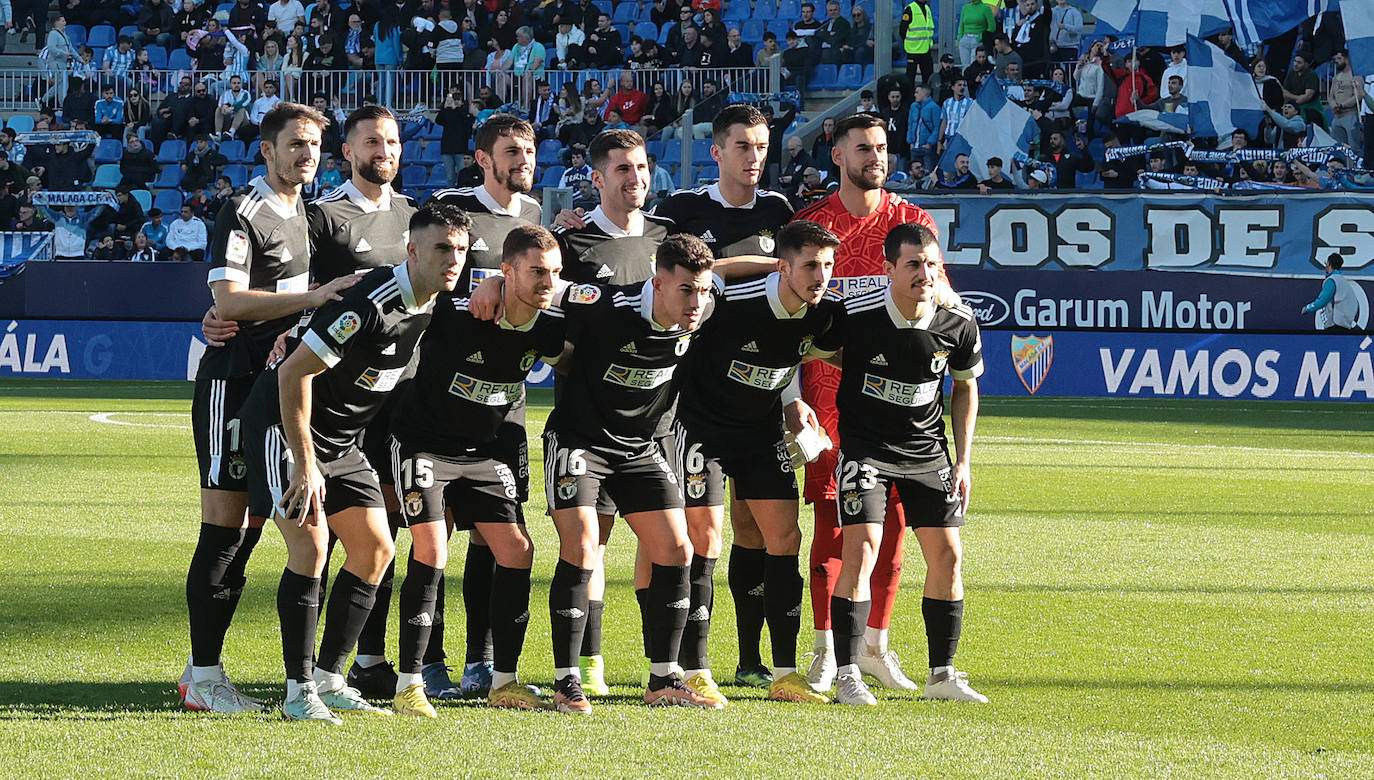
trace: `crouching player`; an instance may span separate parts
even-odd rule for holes
[[[504,280],[501,319],[493,321],[473,317],[466,293],[440,297],[423,347],[415,378],[403,392],[392,420],[394,459],[402,508],[412,536],[412,557],[400,594],[400,669],[395,706],[399,713],[434,717],[435,711],[425,697],[420,671],[435,620],[435,610],[448,549],[445,508],[461,530],[478,528],[495,558],[489,608],[493,650],[493,679],[487,702],[494,707],[541,709],[537,695],[516,681],[517,664],[526,635],[533,549],[520,506],[528,497],[528,456],[525,425],[525,378],[537,359],[555,365],[565,347],[563,310],[552,305],[561,270],[559,247],[551,232],[534,224],[514,227],[505,237],[500,265]]]
[[[856,665],[871,602],[868,581],[882,538],[889,493],[894,485],[928,566],[922,608],[928,641],[930,674],[923,693],[926,698],[986,702],[951,665],[961,632],[963,609],[960,531],[970,501],[970,455],[978,407],[977,378],[983,371],[979,330],[972,313],[941,280],[942,257],[935,234],[922,224],[906,223],[891,229],[884,243],[884,270],[890,280],[889,287],[847,299],[831,330],[817,341],[812,351],[843,370],[837,397],[841,446],[836,473],[838,511],[843,540],[842,568],[831,603],[837,661],[837,700],[842,704],[876,705]],[[943,378],[947,370],[953,380],[951,413],[957,458],[951,464],[943,420]]]
[[[343,669],[374,603],[378,584],[395,553],[377,473],[359,449],[360,436],[404,372],[430,319],[437,292],[453,289],[463,266],[471,223],[468,215],[450,206],[426,206],[412,216],[405,263],[371,270],[339,300],[317,309],[299,344],[278,368],[263,372],[244,406],[243,425],[247,455],[251,516],[272,517],[284,535],[289,555],[277,595],[287,682],[283,715],[288,719],[342,723],[330,709],[391,714],[367,703],[357,690],[346,685]],[[317,663],[315,649],[322,573],[330,530],[339,537],[347,556],[328,602]]]

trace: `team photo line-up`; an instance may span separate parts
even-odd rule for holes
[[[983,363],[977,322],[947,281],[933,223],[925,211],[886,191],[887,139],[882,119],[862,113],[838,122],[833,159],[842,175],[838,191],[795,214],[784,196],[758,188],[770,144],[765,114],[746,104],[721,110],[712,128],[719,183],[673,194],[645,213],[650,170],[642,137],[628,130],[604,130],[587,150],[601,204],[590,212],[563,211],[550,232],[534,199],[535,131],[524,119],[497,113],[476,134],[481,186],[438,191],[422,206],[391,189],[402,151],[397,121],[385,107],[365,106],[347,118],[343,150],[352,178],[309,205],[300,194],[316,173],[324,117],[310,107],[285,102],[267,113],[260,128],[266,171],[228,201],[215,223],[209,284],[215,301],[202,323],[209,344],[198,368],[191,414],[201,482],[202,525],[186,579],[191,653],[177,690],[188,709],[229,713],[265,710],[227,677],[220,651],[246,583],[246,564],[270,518],[288,547],[277,595],[286,683],[283,717],[339,723],[339,712],[436,717],[431,699],[483,698],[493,707],[591,713],[591,697],[608,695],[601,649],[605,550],[617,514],[638,538],[634,582],[642,620],[646,704],[718,709],[729,705],[711,673],[707,648],[729,484],[733,541],[727,568],[740,636],[735,684],[761,688],[783,702],[876,705],[865,678],[932,699],[987,702],[952,665],[964,618],[960,534],[971,496],[970,459]],[[525,378],[538,360],[555,368],[555,402],[543,432],[544,490],[559,544],[547,604],[554,670],[551,696],[517,678],[517,663],[526,640],[534,552],[523,511],[530,473],[525,424]],[[929,662],[923,686],[906,678],[887,637],[910,525],[927,565],[922,604]],[[445,569],[453,530],[470,534],[461,576],[467,652],[460,681],[451,680],[445,654]],[[810,588],[816,640],[807,669],[797,665],[804,593],[797,469],[805,465],[801,495],[814,509]],[[400,586],[393,586],[397,529],[412,535]],[[395,664],[387,659],[387,629],[393,588],[399,589]],[[952,450],[943,424],[945,375],[951,377]],[[341,545],[344,561],[331,583],[324,580],[331,552]],[[772,664],[759,652],[766,624]],[[840,297],[831,279],[857,292]]]

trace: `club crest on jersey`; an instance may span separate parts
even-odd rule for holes
[[[246,462],[243,456],[237,454],[232,456],[230,461],[228,470],[230,477],[236,480],[240,480],[246,477]]]
[[[803,357],[807,355],[811,348],[814,340],[813,336],[805,336],[799,344],[798,349],[798,355]]]
[[[246,232],[239,230],[232,230],[229,235],[225,255],[226,261],[236,265],[246,265],[250,247],[250,241]]]
[[[576,477],[561,477],[557,483],[557,496],[564,501],[573,499],[577,491]]]
[[[423,505],[422,496],[419,491],[410,491],[405,496],[404,503],[404,507],[406,515],[412,517],[419,516],[422,510]]]
[[[358,331],[361,325],[361,319],[359,315],[353,312],[345,312],[336,319],[327,330],[328,334],[338,343],[342,344]]]
[[[842,505],[844,513],[849,516],[856,516],[862,513],[862,501],[859,493],[851,491],[843,494],[842,499]]]
[[[706,480],[705,475],[699,474],[689,474],[686,478],[686,492],[689,498],[696,499],[700,499],[705,495],[706,489]]]
[[[762,251],[766,253],[772,253],[775,249],[776,243],[771,231],[764,230],[759,233],[759,245]]]
[[[595,285],[584,285],[573,286],[568,293],[568,298],[571,302],[585,304],[595,303],[601,296],[601,289]]]
[[[943,374],[947,365],[949,353],[947,350],[940,350],[933,354],[930,366],[932,373],[939,375]]]
[[[1021,382],[1032,396],[1040,389],[1051,368],[1053,353],[1053,335],[1041,336],[1030,335],[1024,336],[1012,335],[1010,348],[1014,368]]]
[[[690,345],[691,338],[690,335],[684,335],[678,339],[674,346],[675,355],[682,356],[687,350]]]
[[[529,350],[523,355],[520,365],[520,370],[527,372],[532,368],[537,359],[538,355],[537,351],[533,350]]]

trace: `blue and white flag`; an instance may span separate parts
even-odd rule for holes
[[[1374,75],[1374,11],[1367,0],[1341,0],[1340,5],[1351,66],[1354,73],[1365,76]]]
[[[1242,47],[1252,48],[1267,39],[1275,37],[1287,32],[1313,16],[1336,9],[1337,0],[1223,0],[1232,23],[1236,39]],[[1369,16],[1369,4],[1363,0],[1341,0],[1343,5],[1361,6],[1359,14],[1343,14],[1347,20],[1353,15]]]
[[[1017,152],[1027,153],[1039,130],[1029,111],[1007,99],[1004,89],[994,77],[987,77],[978,92],[974,104],[959,124],[958,129],[939,162],[939,168],[953,172],[956,155],[969,154],[971,171],[980,180],[989,177],[986,162],[990,157],[998,157],[1005,161],[1013,159]]]
[[[1139,0],[1136,37],[1139,46],[1175,46],[1184,44],[1188,35],[1206,37],[1231,28],[1232,24],[1223,0]]]
[[[1193,135],[1201,137],[1226,137],[1237,128],[1244,129],[1253,139],[1257,135],[1266,107],[1259,95],[1251,75],[1217,46],[1190,34],[1187,39],[1186,54],[1188,65],[1188,113]]]
[[[1189,133],[1189,116],[1185,107],[1181,107],[1185,109],[1177,112],[1163,112],[1153,109],[1143,109],[1131,112],[1117,119],[1117,123],[1131,124],[1143,127],[1152,131],[1185,134]]]
[[[1103,25],[1116,32],[1125,32],[1131,30],[1139,0],[1073,0],[1072,4],[1094,16],[1099,21],[1099,28]]]

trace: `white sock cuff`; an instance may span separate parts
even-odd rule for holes
[[[220,665],[203,667],[195,666],[191,667],[193,681],[199,683],[220,681],[224,680]]]
[[[797,667],[787,667],[777,666],[773,670],[774,679],[779,679],[797,671]]]
[[[493,671],[491,690],[497,690],[517,680],[517,674],[513,672],[507,672]]]
[[[670,675],[674,673],[674,664],[670,662],[650,662],[650,674],[661,677]]]
[[[560,668],[555,668],[554,673],[555,680],[560,680],[570,675],[576,678],[580,681],[582,680],[580,669],[575,666],[574,667]]]
[[[323,693],[336,690],[345,687],[346,681],[343,675],[316,668],[312,678],[317,685],[318,690]]]
[[[355,663],[362,668],[369,668],[386,662],[386,655],[375,655],[359,654],[355,656]]]
[[[824,650],[834,650],[834,638],[832,630],[817,630],[815,648],[817,651]]]
[[[419,673],[406,673],[402,672],[397,674],[396,693],[400,693],[410,686],[417,685],[423,685],[423,676]]]
[[[860,674],[857,664],[853,663],[837,667],[837,674],[847,676],[858,677]]]

